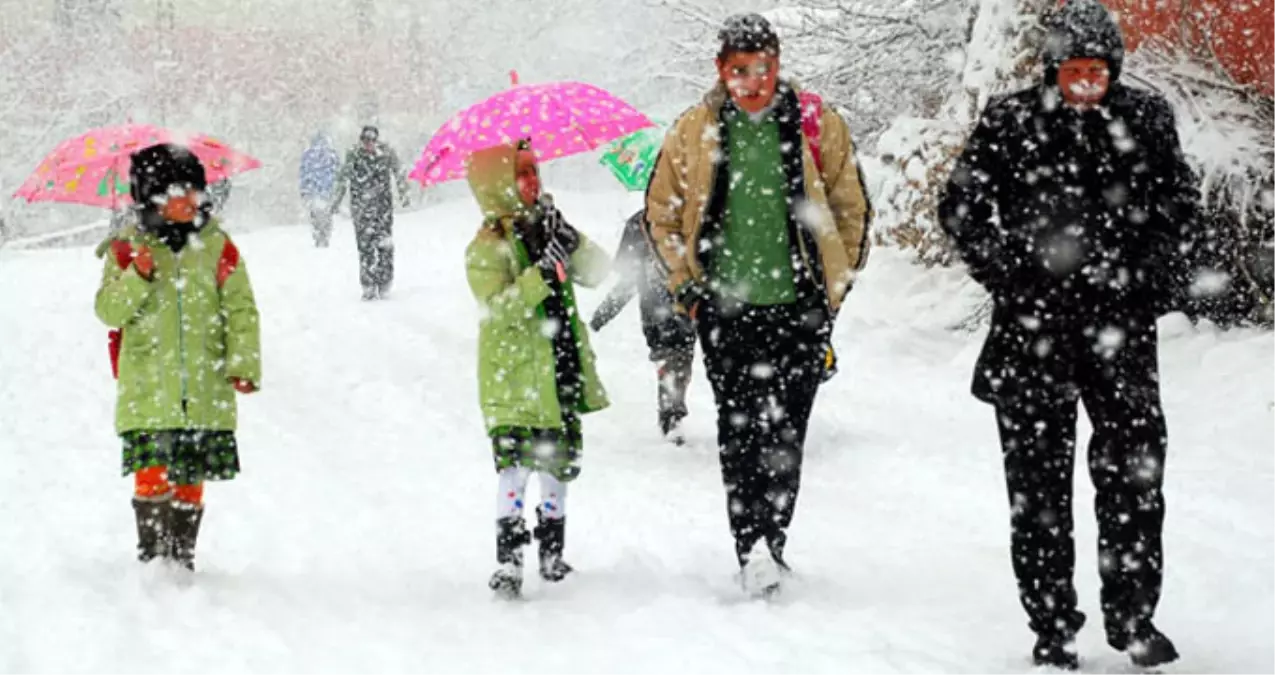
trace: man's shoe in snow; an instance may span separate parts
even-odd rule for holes
[[[1139,667],[1152,667],[1176,661],[1179,655],[1172,641],[1147,620],[1131,626],[1109,623],[1106,627],[1108,644],[1116,650],[1128,653],[1133,664]]]
[[[565,546],[565,517],[556,519],[546,518],[541,508],[537,507],[538,524],[534,533],[539,543],[539,570],[541,578],[548,582],[558,582],[575,570],[563,560],[563,553]]]
[[[362,300],[369,301],[375,300],[379,297],[375,288],[364,288],[362,295]]]
[[[759,541],[745,558],[741,573],[741,582],[745,593],[752,597],[770,598],[780,591],[781,581],[780,568],[771,555],[765,542]]]
[[[1075,639],[1075,633],[1069,631],[1039,635],[1032,653],[1032,659],[1035,666],[1051,667],[1066,670],[1078,670],[1079,662]]]
[[[786,544],[786,534],[782,532],[773,535],[767,539],[768,548],[771,556],[778,568],[781,576],[790,576],[792,573],[792,569],[786,562],[784,556],[784,551]]]
[[[132,502],[134,508],[138,540],[137,548],[139,562],[149,562],[158,557],[166,557],[170,555],[171,549],[170,524],[170,495],[165,495],[159,499],[144,499],[135,497]]]

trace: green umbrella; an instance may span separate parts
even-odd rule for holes
[[[656,120],[656,126],[642,129],[616,140],[607,146],[600,158],[599,162],[611,170],[612,174],[630,191],[644,191],[654,169],[655,162],[662,145],[665,133],[664,125]]]

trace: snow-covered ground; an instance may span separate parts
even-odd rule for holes
[[[315,250],[304,227],[280,227],[239,237],[263,314],[265,391],[242,402],[240,436],[245,471],[236,481],[210,486],[196,582],[188,588],[134,561],[129,479],[120,478],[104,327],[93,317],[92,300],[101,267],[89,247],[0,253],[0,672],[751,672],[1024,671],[1032,640],[1015,596],[1008,555],[1008,513],[991,410],[966,395],[980,336],[949,330],[978,299],[957,271],[923,272],[894,251],[877,249],[837,328],[842,371],[821,393],[811,426],[804,484],[788,554],[800,578],[777,604],[745,601],[737,591],[713,438],[712,399],[697,363],[687,448],[660,441],[653,407],[655,385],[633,306],[595,340],[614,407],[586,419],[586,464],[569,502],[568,553],[579,574],[552,588],[531,579],[525,603],[494,602],[485,584],[493,563],[494,474],[477,407],[474,358],[477,310],[463,282],[462,251],[477,222],[471,203],[457,200],[399,219],[397,291],[388,303],[360,302],[353,239],[345,220],[330,250]],[[1177,672],[1275,671],[1273,340],[1270,332],[1197,329],[1169,318],[1161,350],[1170,434],[1166,586],[1158,622],[1184,653]],[[1127,672],[1127,659],[1105,647],[1101,635],[1090,486],[1078,470],[1078,583],[1090,621],[1079,641],[1087,671]],[[633,196],[560,194],[567,217],[608,247],[636,202]]]

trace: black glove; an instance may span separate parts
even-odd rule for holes
[[[557,238],[552,238],[546,244],[536,264],[543,272],[555,272],[560,266],[565,270],[569,260],[570,254]]]
[[[541,229],[547,241],[556,241],[566,253],[569,258],[580,246],[580,235],[575,228],[566,222],[560,211],[553,206],[552,199],[545,194],[541,199]]]
[[[588,323],[589,327],[592,332],[599,332],[605,324],[602,320],[602,315],[595,313]]]
[[[691,319],[696,319],[701,303],[711,300],[711,294],[709,290],[697,281],[691,280],[683,283],[675,290],[674,297],[678,305],[682,307]]]

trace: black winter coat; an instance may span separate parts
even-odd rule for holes
[[[1190,280],[1195,224],[1196,182],[1182,152],[1171,108],[1162,97],[1113,82],[1102,106],[1083,112],[1062,104],[1057,85],[1045,84],[991,101],[956,165],[939,208],[940,223],[954,241],[972,276],[992,294],[996,304],[991,332],[975,370],[974,394],[990,402],[1002,401],[1028,382],[1068,383],[1077,360],[1090,357],[1101,334],[1108,344],[1118,335],[1127,340],[1153,339],[1155,317],[1172,309]]]

